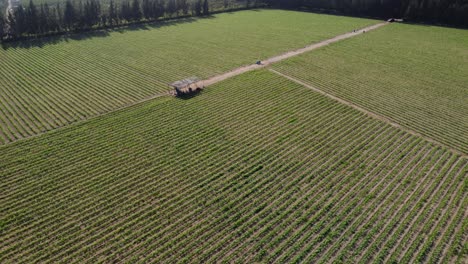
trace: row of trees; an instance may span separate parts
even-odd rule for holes
[[[10,40],[28,36],[39,36],[53,33],[68,32],[78,32],[95,28],[110,27],[143,21],[153,21],[165,16],[170,17],[175,17],[192,15],[197,16],[205,16],[210,14],[210,6],[208,0],[197,0],[189,2],[188,0],[130,0],[122,0],[118,6],[113,0],[110,0],[109,6],[103,9],[100,4],[99,0],[92,0],[80,1],[78,5],[73,4],[71,0],[67,0],[63,8],[60,4],[54,6],[50,6],[46,3],[42,4],[38,7],[30,0],[28,7],[21,6],[9,11],[7,17],[2,17],[2,13],[0,13],[0,40],[6,39]]]
[[[0,41],[4,39],[12,40],[26,36],[35,36],[73,31],[77,32],[94,28],[110,27],[143,21],[153,21],[162,17],[197,16],[209,15],[210,7],[208,0],[122,0],[117,4],[111,0],[108,6],[101,7],[100,0],[81,0],[76,4],[68,0],[63,7],[59,4],[52,6],[45,4],[36,7],[32,1],[25,7],[21,6],[8,12],[6,18],[0,11]],[[273,7],[296,9],[324,10],[348,15],[381,17],[383,18],[396,17],[414,21],[422,21],[447,24],[468,27],[468,0],[243,0],[246,7],[254,7],[261,4]],[[224,9],[228,7],[231,2],[241,0],[223,0]]]
[[[449,24],[468,27],[468,0],[266,0],[269,5],[282,8],[301,9],[319,9],[329,11],[333,11],[344,14],[359,16],[368,16],[388,18],[393,17],[404,18],[413,21]]]

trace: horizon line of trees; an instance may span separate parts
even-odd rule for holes
[[[25,7],[19,6],[13,10],[8,10],[6,18],[0,11],[0,40],[15,40],[24,37],[34,37],[71,32],[80,32],[98,28],[113,27],[147,21],[155,21],[162,18],[171,18],[191,16],[206,16],[210,14],[210,5],[208,0],[123,0],[116,4],[115,0],[110,0],[108,7],[102,8],[99,0],[80,0],[76,5],[71,0],[67,0],[63,7],[59,4],[51,6],[46,3],[37,6],[30,0],[29,5]],[[366,16],[388,18],[393,17],[418,22],[424,22],[444,24],[464,27],[468,27],[468,0],[245,0],[245,8],[264,6],[286,9],[313,10],[356,16]],[[229,10],[228,6],[233,0],[223,0],[224,9]]]
[[[115,0],[110,0],[108,7],[102,8],[99,0],[83,0],[75,4],[71,0],[67,0],[63,7],[59,4],[51,6],[46,3],[41,4],[37,7],[32,0],[30,0],[28,6],[24,7],[20,5],[13,10],[9,10],[5,18],[0,11],[0,42],[3,40],[9,41],[19,39],[25,37],[35,37],[68,32],[82,32],[97,28],[113,27],[147,21],[155,21],[162,18],[171,18],[193,16],[206,16],[210,15],[210,5],[209,0],[123,0],[116,4]],[[224,9],[228,9],[230,1],[223,0]],[[247,1],[247,6],[252,5],[260,1]]]
[[[468,0],[265,0],[268,5],[281,8],[292,9],[320,10],[342,14],[356,16],[365,16],[387,18],[403,18],[410,21],[434,23],[458,26],[464,27],[468,27]]]

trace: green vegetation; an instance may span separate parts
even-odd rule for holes
[[[348,100],[369,110],[391,118],[400,124],[468,154],[468,31],[455,29],[396,24],[392,24],[367,34],[334,44],[328,47],[290,59],[274,66],[276,70],[304,81],[322,90],[344,99]]]
[[[468,161],[452,153],[300,86],[265,70],[248,73],[215,85],[190,100],[180,100],[170,97],[161,98],[38,137],[0,147],[2,162],[0,166],[0,262],[28,263],[33,262],[139,262],[146,263],[177,262],[208,263],[216,261],[252,263],[256,261],[286,263],[297,261],[308,263],[327,261],[365,262],[398,260],[413,263],[417,260],[446,261],[459,256],[466,232],[463,218],[468,207],[466,177]]]
[[[221,1],[210,2],[206,0],[132,0],[114,1],[97,0],[75,1],[68,0],[64,3],[55,5],[43,3],[39,5],[32,0],[26,5],[19,0],[9,0],[8,19],[3,19],[0,15],[0,43],[4,41],[8,42],[54,35],[59,35],[69,32],[78,33],[93,30],[121,27],[125,25],[147,23],[171,18],[208,16],[216,12],[225,12],[241,8],[259,8],[266,5],[256,2],[252,5],[247,3],[237,2],[233,5],[228,1]]]
[[[434,27],[390,25],[273,65],[274,69],[394,121],[450,148],[443,147],[355,109],[341,99],[335,101],[265,69],[246,73],[211,86],[196,95],[179,99],[168,95],[169,83],[194,76],[204,79],[237,68],[267,58],[376,23],[372,20],[275,10],[257,10],[222,14],[202,19],[189,18],[58,38],[12,43],[0,52],[0,263],[258,263],[432,263],[463,262],[467,258],[468,159],[459,152],[468,153],[468,74],[467,31]],[[53,130],[79,120],[87,120],[64,128]],[[308,1],[278,1],[290,5]]]
[[[246,0],[227,0],[227,3],[225,7],[225,0],[209,0],[210,10],[216,11],[221,10],[228,9],[246,7]],[[65,5],[66,0],[33,0],[34,3],[38,5],[46,3],[50,5],[54,5],[59,4],[63,6]],[[110,0],[98,0],[102,7],[106,8],[110,5]],[[76,5],[79,5],[80,0],[72,0],[70,1]],[[114,0],[114,3],[119,4],[125,0]],[[192,4],[197,0],[187,0],[188,4]],[[3,0],[0,0],[0,4],[1,2]],[[86,1],[81,0],[84,2]],[[168,0],[164,1],[167,2]]]
[[[375,23],[371,20],[274,10],[262,10],[260,11],[245,11],[228,14],[221,14],[205,19],[188,19],[131,28],[122,32],[116,31],[78,35],[67,39],[55,38],[49,39],[47,43],[39,42],[28,42],[21,44],[29,47],[12,47],[0,51],[0,137],[0,144],[13,141],[68,124],[72,122],[111,111],[115,109],[167,91],[169,83],[192,76],[207,77],[244,65],[325,39],[353,29]]]

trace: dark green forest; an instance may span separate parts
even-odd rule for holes
[[[459,26],[468,27],[468,0],[266,0],[270,6],[275,6],[281,8],[318,10],[356,16],[365,16],[385,18],[395,17],[396,18],[403,18],[410,21],[452,25]]]
[[[110,28],[140,23],[152,22],[167,19],[196,16],[208,16],[213,12],[221,12],[260,7],[260,1],[240,0],[111,0],[104,6],[100,0],[82,0],[78,1],[68,0],[52,5],[46,3],[38,5],[31,0],[27,5],[20,5],[12,10],[6,10],[5,14],[0,11],[0,41],[9,41],[34,37],[62,34],[70,32],[78,33],[96,29]]]
[[[102,6],[100,0],[84,0],[76,1],[68,0],[60,4],[53,5],[43,4],[37,5],[32,1],[25,5],[0,13],[0,41],[9,41],[27,38],[75,32],[81,32],[95,29],[110,28],[124,25],[158,21],[162,19],[195,16],[207,16],[214,12],[219,12],[262,7],[266,7],[321,12],[345,15],[381,18],[402,18],[410,22],[426,23],[448,25],[460,27],[468,27],[468,0],[117,0],[111,0],[106,6]]]

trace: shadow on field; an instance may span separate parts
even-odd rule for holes
[[[182,100],[188,100],[198,96],[202,94],[203,90],[204,89],[197,89],[192,92],[177,96],[176,98]]]
[[[213,19],[215,16],[210,16],[206,17],[199,17],[195,18],[193,17],[164,20],[147,23],[132,24],[113,28],[107,28],[78,33],[72,33],[56,34],[52,36],[37,38],[26,38],[11,42],[2,43],[2,47],[5,51],[11,48],[20,49],[41,48],[48,45],[53,45],[70,41],[70,40],[77,41],[98,38],[104,38],[110,36],[110,33],[117,32],[122,34],[127,32],[136,31],[157,29],[165,27],[175,26],[189,23],[193,23],[199,20],[209,19]]]

